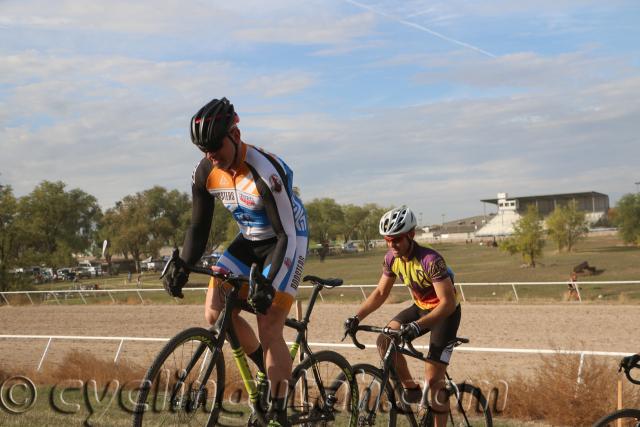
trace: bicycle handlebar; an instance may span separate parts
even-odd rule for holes
[[[356,337],[357,331],[361,331],[379,333],[389,336],[395,341],[400,341],[399,347],[404,349],[412,356],[421,359],[425,356],[413,346],[412,341],[403,338],[400,330],[389,328],[391,327],[380,327],[368,325],[359,325],[357,328],[356,333],[345,332],[343,339],[344,340],[348,334],[356,347],[360,349],[365,349],[365,345],[361,344]]]
[[[186,264],[179,256],[179,249],[174,249],[171,257],[167,262],[164,267],[160,277],[162,279],[167,273],[170,265],[174,264],[190,272],[202,274],[223,280],[233,286],[238,287],[244,283],[249,283],[249,295],[251,295],[255,288],[257,282],[264,278],[258,270],[256,262],[252,264],[249,276],[239,275],[229,272],[230,273],[225,273],[206,268]]]
[[[624,371],[625,375],[630,382],[637,385],[640,385],[640,379],[633,378],[631,375],[631,371],[635,369],[640,370],[640,357],[636,356],[630,356],[622,359],[619,366],[618,372]]]

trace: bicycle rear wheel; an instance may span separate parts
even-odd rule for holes
[[[344,357],[334,351],[320,351],[305,358],[294,370],[292,374],[293,383],[291,385],[287,403],[290,425],[355,427],[357,418],[358,390],[351,366]]]
[[[217,338],[208,330],[201,328],[191,328],[181,332],[169,341],[158,355],[147,372],[138,390],[133,422],[133,426],[153,426],[158,425],[167,426],[187,424],[213,426],[217,423],[222,402],[225,382],[224,362],[222,352],[214,347]],[[218,354],[213,361],[213,354]]]
[[[605,427],[609,426],[614,427],[614,426],[631,427],[640,427],[640,410],[636,409],[622,409],[605,416],[597,421],[594,425],[594,427]]]

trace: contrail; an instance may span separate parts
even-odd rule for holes
[[[496,58],[496,55],[480,48],[472,45],[446,36],[421,25],[411,22],[405,20],[375,9],[367,5],[358,2],[354,0],[343,0],[346,2],[356,6],[370,11],[378,15],[395,21],[407,26],[412,27],[432,35],[436,37],[449,42],[475,51],[492,58]]]

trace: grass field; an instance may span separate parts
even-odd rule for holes
[[[565,282],[574,266],[584,261],[597,268],[598,275],[580,275],[582,300],[602,300],[610,302],[636,302],[640,300],[640,285],[589,285],[590,281],[640,280],[640,248],[627,246],[617,237],[591,237],[579,243],[574,251],[567,253],[559,253],[549,245],[535,268],[522,267],[520,255],[511,256],[497,248],[474,244],[448,243],[433,245],[445,258],[449,266],[454,270],[456,283],[501,282]],[[305,267],[305,274],[323,277],[338,277],[343,279],[346,285],[374,285],[379,278],[384,250],[379,250],[327,257],[323,263],[316,257],[310,257]],[[519,302],[562,301],[565,297],[565,287],[556,285],[517,286]],[[464,286],[464,294],[468,301],[516,301],[511,286]],[[158,292],[142,292],[141,296],[145,303],[172,303],[171,299],[163,293],[157,273],[151,272],[142,275],[143,289],[156,288]],[[139,304],[142,298],[135,292],[84,296],[88,303],[109,303]],[[125,275],[81,280],[79,284],[98,284],[101,289],[135,289],[135,282],[128,283]],[[348,303],[361,300],[363,296],[360,288],[344,288],[326,292],[323,297]],[[198,291],[187,292],[182,304],[201,303],[203,295]],[[71,285],[63,282],[36,286],[37,290],[55,290],[70,289]],[[190,287],[206,287],[208,280],[205,276],[194,274],[191,278]],[[29,299],[24,296],[9,296],[11,304],[30,304]],[[59,302],[71,304],[85,304],[79,295]],[[404,289],[397,289],[393,298],[405,299],[408,295]],[[298,296],[304,300],[309,292],[301,289]],[[45,302],[55,304],[56,300],[49,296]]]

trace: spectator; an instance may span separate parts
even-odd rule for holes
[[[568,293],[568,298],[566,298],[570,301],[575,300],[580,300],[576,282],[577,280],[577,276],[576,272],[571,272],[569,279],[569,282],[567,283]]]

